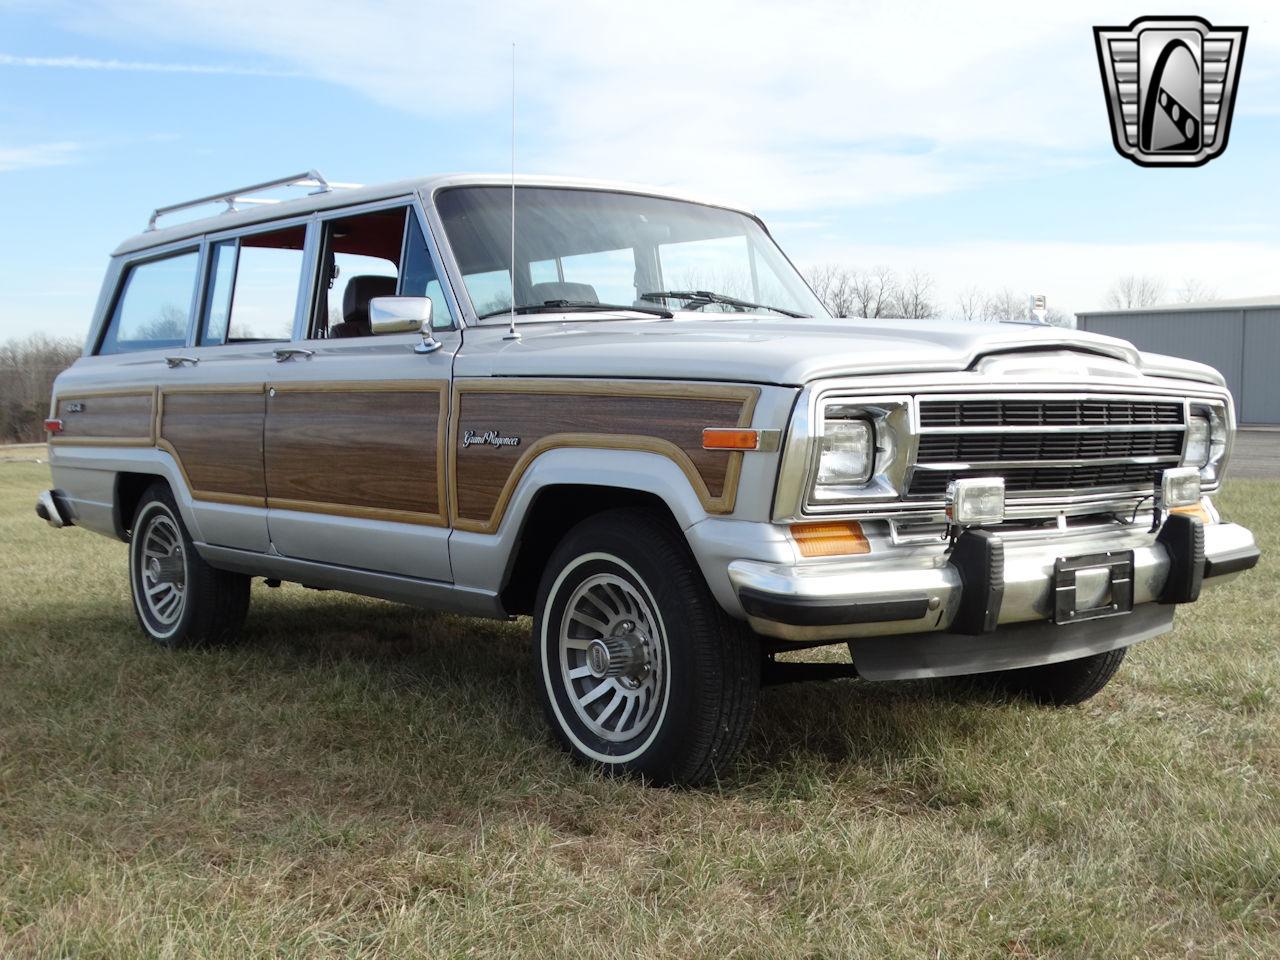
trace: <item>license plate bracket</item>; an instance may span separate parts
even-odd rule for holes
[[[1133,574],[1134,554],[1131,550],[1072,557],[1061,557],[1055,561],[1053,582],[1054,602],[1054,623],[1061,624],[1124,615],[1133,610]],[[1105,602],[1081,608],[1078,595],[1078,574],[1085,571],[1106,573],[1109,587],[1104,592]]]

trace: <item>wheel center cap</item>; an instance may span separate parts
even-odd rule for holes
[[[586,652],[586,665],[595,679],[616,678],[637,683],[649,672],[649,657],[646,637],[636,629],[636,625],[630,621],[624,621],[615,628],[610,635],[591,641]]]
[[[597,639],[592,641],[587,650],[587,665],[591,672],[592,676],[598,679],[602,679],[608,675],[611,659],[609,647],[604,640]]]

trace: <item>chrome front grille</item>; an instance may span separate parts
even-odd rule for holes
[[[921,401],[920,423],[923,428],[978,426],[1004,427],[1015,426],[1064,426],[1183,425],[1184,405],[1180,400],[1101,398],[1057,399],[983,398],[951,398]]]
[[[950,481],[966,477],[1003,476],[1009,497],[1075,495],[1150,490],[1163,469],[1180,464],[1184,442],[1186,405],[1178,398],[973,396],[972,397],[919,397],[919,441],[907,491],[909,499],[936,499],[943,496]]]

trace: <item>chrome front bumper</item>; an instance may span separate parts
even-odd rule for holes
[[[877,553],[839,560],[791,564],[738,560],[729,564],[729,576],[753,630],[765,636],[797,642],[828,642],[952,631],[967,589],[962,574],[946,544],[938,543],[922,547],[899,546]],[[1125,529],[1049,538],[1007,540],[1003,545],[1003,594],[991,618],[1000,635],[1011,625],[1034,624],[1080,636],[1120,631],[1111,646],[1125,645],[1125,622],[1131,623],[1135,634],[1152,635],[1153,613],[1138,614],[1152,603],[1169,612],[1170,625],[1173,605],[1159,604],[1177,559],[1167,546],[1146,529]],[[1061,559],[1132,550],[1132,613],[1061,625],[1055,624],[1055,564]],[[1218,523],[1204,526],[1204,584],[1219,583],[1256,564],[1259,554],[1252,532],[1236,524]]]

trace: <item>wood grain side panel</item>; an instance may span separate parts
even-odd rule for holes
[[[243,390],[163,391],[160,399],[159,445],[171,452],[181,467],[193,496],[200,499],[265,506],[266,488],[263,464],[263,435],[266,397],[261,386]]]
[[[458,418],[454,435],[456,524],[462,529],[488,531],[496,529],[520,475],[536,455],[558,446],[595,447],[648,450],[667,456],[684,470],[709,512],[732,511],[742,453],[703,450],[702,430],[707,427],[735,427],[748,420],[757,392],[752,389],[732,391],[707,389],[711,395],[701,396],[690,389],[672,387],[669,395],[616,394],[610,387],[565,386],[562,392],[535,393],[531,388],[501,392],[488,385],[477,391],[462,389],[458,396]],[[481,435],[490,430],[507,437],[520,437],[519,446],[463,445],[467,430]]]
[[[266,482],[272,507],[412,522],[443,522],[443,504],[441,448],[447,396],[444,386],[398,390],[362,389],[362,385],[334,384],[312,389],[294,385],[269,397],[265,448]]]
[[[155,412],[155,389],[62,395],[57,398],[54,416],[63,420],[63,432],[52,439],[56,443],[99,443],[104,441],[117,444],[150,445],[154,442],[153,427]]]

